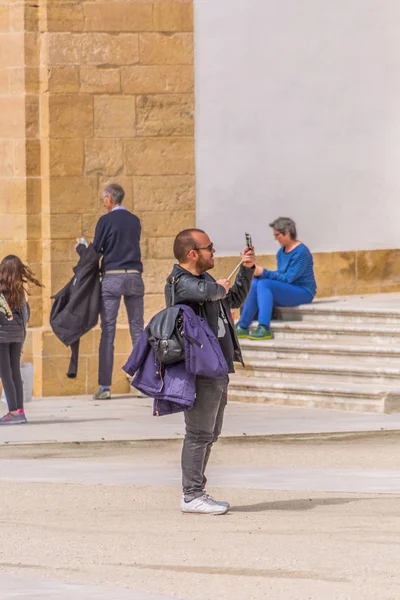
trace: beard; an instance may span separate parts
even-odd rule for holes
[[[214,259],[211,255],[210,257],[206,259],[205,257],[201,256],[200,255],[196,264],[196,267],[200,273],[203,273],[213,268],[214,268]]]

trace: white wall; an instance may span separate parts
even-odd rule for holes
[[[400,0],[195,0],[196,29],[197,123],[196,155],[197,167],[197,225],[207,230],[222,255],[237,254],[244,243],[244,231],[251,231],[258,252],[273,252],[277,249],[267,223],[277,216],[291,216],[297,223],[301,239],[315,251],[328,251],[400,247]]]

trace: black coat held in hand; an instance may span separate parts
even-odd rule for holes
[[[82,245],[77,246],[80,258],[77,266],[73,268],[74,276],[68,284],[53,297],[54,301],[50,316],[50,324],[57,338],[67,346],[71,346],[71,359],[67,377],[76,379],[78,368],[79,340],[85,334],[97,325],[100,309],[100,285],[99,262],[100,256],[95,250],[91,243],[87,248]]]

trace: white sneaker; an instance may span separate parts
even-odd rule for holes
[[[218,503],[205,494],[189,502],[186,502],[182,497],[181,504],[181,511],[184,513],[191,513],[214,514],[225,514],[230,508],[224,504]]]
[[[217,504],[224,506],[226,506],[229,510],[230,506],[230,503],[226,501],[215,500],[212,496],[206,493],[205,494],[210,501]]]

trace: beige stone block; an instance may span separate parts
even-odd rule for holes
[[[40,40],[40,36],[38,32],[25,32],[24,38],[24,42],[25,66],[30,67],[40,67],[40,46],[39,44]]]
[[[127,137],[132,138],[135,134],[135,96],[96,96],[94,100],[94,132],[96,137],[105,138],[122,138]]]
[[[194,96],[191,94],[182,94],[178,95],[172,94],[155,95],[142,95],[137,98],[137,123],[136,127],[137,135],[146,137],[157,136],[194,136]]]
[[[328,253],[313,253],[315,274],[318,288],[343,286],[355,284],[355,252]]]
[[[32,32],[36,32],[40,30],[39,23],[40,19],[39,18],[39,5],[30,3],[29,4],[25,3],[24,8],[24,23],[23,27],[25,31]]]
[[[26,216],[23,214],[3,214],[0,219],[0,240],[25,240],[26,234]]]
[[[173,245],[175,237],[173,236],[171,237],[153,237],[149,239],[148,250],[148,258],[173,258]]]
[[[146,306],[148,306],[148,295],[157,294],[159,295],[164,294],[165,280],[172,270],[175,261],[172,259],[147,259],[144,263],[144,273],[143,277],[144,281],[146,298]]]
[[[144,299],[145,321],[145,326],[149,321],[156,313],[165,308],[165,297],[163,292],[158,294],[146,294]],[[169,274],[167,271],[163,279],[164,285],[166,278]]]
[[[193,139],[187,138],[168,138],[136,139],[124,141],[125,173],[135,175],[185,175],[194,173],[194,144]]]
[[[0,89],[4,92],[2,93],[6,94],[10,92],[9,85],[9,75],[10,69],[6,69],[0,68]]]
[[[33,263],[40,263],[42,259],[42,240],[27,240],[27,258],[28,262]],[[40,295],[43,293],[39,290]]]
[[[0,214],[24,214],[26,210],[26,186],[24,178],[0,178]]]
[[[93,99],[90,95],[62,94],[57,95],[51,95],[49,99],[50,119],[50,135],[59,138],[93,137]]]
[[[360,251],[356,252],[357,272],[357,284],[380,284],[384,277],[383,277],[385,261],[388,260],[391,250],[377,250],[375,251]]]
[[[194,26],[193,17],[193,3],[188,3],[165,1],[156,3],[154,6],[153,21],[155,31],[174,32],[188,32],[193,31]]]
[[[87,357],[80,355],[79,364],[78,375],[76,379],[70,379],[66,377],[69,366],[69,357],[48,357],[42,358],[42,387],[41,396],[67,396],[82,395],[87,393]]]
[[[61,240],[47,240],[43,241],[43,248],[45,253],[49,252],[49,256],[53,262],[72,261],[70,262],[77,261],[78,256],[75,250],[75,245],[76,241],[68,239],[68,240],[63,239]]]
[[[38,82],[37,69],[29,68],[16,67],[14,68],[8,69],[9,87],[9,93],[14,95],[17,94],[34,93],[38,93]],[[33,72],[35,72],[36,81],[33,81]],[[32,88],[35,90],[32,93]]]
[[[27,239],[32,240],[40,240],[42,232],[42,223],[40,213],[35,215],[28,215],[27,222],[26,235]]]
[[[50,212],[62,214],[67,213],[94,213],[98,208],[97,183],[97,177],[53,177],[50,182],[50,193],[51,197]]]
[[[24,240],[17,240],[11,239],[5,240],[1,239],[0,242],[0,257],[2,258],[8,255],[12,254],[16,255],[23,261],[27,261],[28,257],[27,248],[27,242]]]
[[[97,66],[92,67],[81,67],[80,72],[80,88],[82,92],[89,93],[114,93],[119,92],[121,87],[120,76],[120,70],[117,68],[109,69],[111,68],[95,67]]]
[[[76,258],[75,260],[56,263],[51,263],[51,270],[52,274],[51,279],[51,295],[55,294],[63,288],[72,278],[74,274],[73,269],[77,262]]]
[[[45,46],[43,56],[47,58],[49,65],[101,65],[113,66],[118,67],[122,65],[130,65],[139,62],[139,41],[138,34],[128,34],[122,33],[117,35],[104,33],[76,34],[72,33],[51,33],[46,35],[44,42]]]
[[[12,67],[23,67],[25,63],[24,38],[23,33],[9,33],[5,34],[0,34],[0,50],[1,64],[3,68]]]
[[[85,15],[85,31],[92,31],[116,32],[125,31],[131,31],[135,32],[144,31],[151,31],[153,28],[153,18],[152,20],[153,7],[151,2],[120,2],[116,1],[108,2],[103,1],[99,2],[85,3],[84,7]]]
[[[163,34],[165,33],[144,33],[140,35],[140,63],[145,64],[150,64],[161,65],[165,64],[186,65],[192,65],[194,61],[194,55],[193,34],[189,33]]]
[[[41,213],[42,209],[41,194],[42,187],[42,183],[40,178],[34,178],[30,177],[26,179],[26,211],[29,215]]]
[[[40,140],[28,139],[25,144],[25,158],[26,162],[25,169],[17,170],[17,161],[16,164],[16,174],[19,176],[26,174],[27,177],[39,177],[41,174],[41,144]],[[18,144],[16,144],[16,152],[18,148]]]
[[[83,31],[84,27],[84,15],[83,6],[76,1],[67,3],[56,1],[48,1],[46,7],[46,18],[42,20],[41,27],[48,32],[66,31],[71,32]]]
[[[73,241],[82,235],[82,224],[81,215],[77,214],[54,214],[50,216],[51,239],[69,239]]]
[[[25,28],[25,7],[23,2],[11,2],[9,5],[9,32],[23,32]]]
[[[195,211],[186,211],[172,212],[154,213],[144,213],[141,220],[143,232],[148,238],[159,237],[163,238],[167,236],[174,237],[182,230],[195,226]],[[153,241],[149,241],[150,247]]]
[[[10,27],[9,12],[9,6],[7,5],[0,5],[0,32],[8,32]]]
[[[44,357],[71,356],[71,352],[70,348],[65,346],[54,334],[50,328],[48,329],[43,329],[42,336],[42,356]],[[89,355],[93,354],[94,350],[94,339],[93,330],[84,335],[80,340],[79,352],[80,356]]]
[[[35,139],[39,137],[39,95],[26,94],[25,99],[25,129],[26,137],[31,139]]]
[[[45,70],[45,75],[47,78],[45,82],[46,87],[43,91],[49,90],[49,92],[56,93],[70,94],[79,91],[79,68],[75,66],[65,66],[63,67],[51,67]]]
[[[49,143],[49,150],[50,174],[54,176],[70,176],[79,175],[83,172],[84,156],[84,144],[82,139],[51,139]]]
[[[2,138],[10,138],[12,139],[25,137],[25,99],[23,94],[20,95],[0,96],[0,134]]]
[[[85,141],[85,170],[86,174],[96,174],[111,176],[116,175],[123,168],[123,153],[122,142],[118,140],[106,139],[92,139]]]
[[[175,211],[195,210],[195,180],[194,176],[189,175],[187,176],[162,176],[142,177],[138,176],[133,178],[134,200],[134,209],[143,212],[150,211],[152,212],[174,210]]]
[[[121,77],[122,89],[124,93],[144,94],[163,93],[194,93],[194,69],[193,65],[155,65],[148,66],[140,65],[132,66],[122,67],[121,72]]]
[[[89,242],[93,241],[94,233],[96,224],[99,218],[104,214],[104,210],[96,214],[96,216],[90,215],[82,215],[82,234],[86,239]]]
[[[15,167],[14,154],[15,156],[15,144],[13,140],[6,140],[0,139],[0,177],[13,177],[15,173],[14,169]]]

